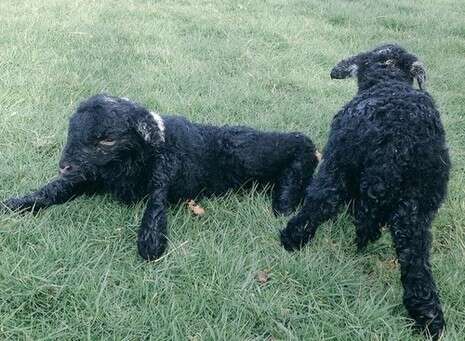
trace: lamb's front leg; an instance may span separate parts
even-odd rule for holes
[[[5,208],[14,211],[28,211],[35,212],[41,209],[54,205],[63,203],[83,193],[84,187],[84,183],[73,178],[61,177],[52,181],[36,191],[23,197],[12,197],[0,203],[0,210],[5,209]]]
[[[167,186],[157,187],[150,196],[142,221],[138,234],[138,249],[140,256],[146,260],[153,260],[159,258],[165,251],[167,244],[167,226],[166,211],[168,203],[167,200]]]
[[[138,234],[138,249],[140,256],[146,260],[153,260],[159,258],[165,251],[167,244],[167,223],[166,212],[168,204],[168,197],[170,185],[173,180],[176,176],[179,162],[169,155],[164,155],[156,159],[157,166],[152,175],[151,192]]]

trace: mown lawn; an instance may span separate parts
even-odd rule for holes
[[[465,333],[465,19],[465,2],[458,0],[393,1],[389,0],[213,1],[127,0],[123,1],[1,0],[0,11],[0,198],[21,194],[39,186],[57,173],[57,162],[66,137],[67,120],[78,101],[101,90],[117,95],[127,96],[160,111],[181,113],[195,121],[219,124],[246,124],[265,130],[305,131],[323,149],[332,115],[355,93],[353,81],[330,81],[329,69],[343,57],[383,42],[399,42],[422,57],[429,70],[428,87],[441,109],[454,164],[448,198],[434,223],[433,271],[440,289],[448,326],[446,340],[463,340]],[[193,218],[182,205],[170,209],[170,253],[160,261],[147,264],[137,256],[134,240],[144,204],[126,208],[109,197],[82,198],[34,215],[0,215],[0,339],[29,340],[125,339],[184,340],[414,340],[422,339],[412,331],[402,303],[402,292],[391,240],[387,234],[362,254],[355,253],[353,224],[345,213],[321,229],[312,245],[293,255],[281,250],[276,233],[287,221],[272,217],[269,197],[261,191],[251,191],[200,201],[207,212],[203,218]],[[257,271],[266,271],[271,276],[265,286],[256,281]]]

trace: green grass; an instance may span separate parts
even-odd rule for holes
[[[115,1],[4,0],[0,1],[0,199],[30,191],[56,175],[58,158],[66,136],[67,119],[78,101],[101,90],[134,99],[162,112],[179,112],[196,121],[220,124],[246,124],[265,130],[305,131],[322,149],[333,114],[355,93],[355,83],[329,80],[329,69],[342,58],[385,41],[398,41],[422,57],[429,69],[429,89],[438,102],[447,131],[453,165],[449,196],[434,223],[433,271],[440,289],[448,326],[446,340],[463,340],[465,313],[465,113],[464,85],[465,73],[465,4],[462,0],[382,1],[361,0],[263,1],[137,0]],[[144,204],[126,208],[108,197],[82,198],[35,215],[0,215],[0,340],[66,339],[255,340],[421,340],[413,331],[402,303],[402,292],[390,238],[387,234],[362,254],[355,254],[353,226],[345,213],[320,229],[313,244],[293,255],[281,250],[276,233],[287,221],[272,217],[269,198],[258,190],[200,201],[208,213],[200,219],[192,217],[183,206],[173,206],[169,213],[171,242],[168,255],[158,262],[146,264],[136,254],[135,237]],[[261,270],[270,272],[268,284],[260,286],[254,275]]]

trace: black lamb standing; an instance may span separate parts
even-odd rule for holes
[[[431,224],[446,194],[450,168],[450,162],[443,127],[433,99],[424,88],[426,75],[424,66],[416,57],[398,45],[388,44],[343,60],[331,70],[331,79],[342,79],[352,76],[358,79],[358,93],[334,117],[320,169],[308,188],[303,207],[281,232],[282,245],[288,250],[299,249],[313,238],[319,225],[337,214],[341,205],[351,203],[356,229],[356,243],[359,249],[363,249],[369,241],[376,241],[380,236],[382,226],[388,225],[395,246],[401,270],[401,279],[404,289],[404,305],[416,324],[434,338],[438,338],[445,326],[438,290],[432,276],[430,261],[431,239]],[[412,86],[414,80],[418,81],[419,91]]]

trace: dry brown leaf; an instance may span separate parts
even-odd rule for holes
[[[396,270],[399,266],[399,262],[397,258],[388,258],[390,259],[383,260],[379,260],[378,263],[380,267],[386,269],[391,270],[389,271]]]
[[[261,284],[266,284],[268,282],[270,277],[268,272],[266,271],[258,271],[256,277],[257,281]]]
[[[317,158],[318,162],[320,162],[322,158],[322,154],[317,150],[315,152],[315,157]]]
[[[397,258],[392,258],[394,259],[389,259],[387,262],[387,267],[391,270],[396,270],[398,268],[399,264],[399,262]]]
[[[187,204],[188,208],[192,213],[193,215],[197,216],[201,216],[205,214],[205,210],[198,204],[193,200],[191,199],[192,200],[188,200]]]

